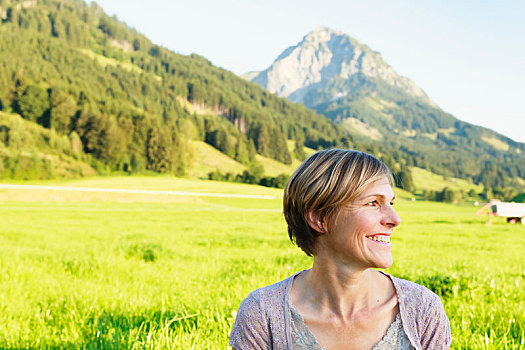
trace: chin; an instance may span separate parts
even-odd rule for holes
[[[374,265],[376,265],[373,267],[381,269],[386,269],[392,266],[393,264],[393,259],[391,258],[389,259],[385,259],[381,261],[376,261]]]

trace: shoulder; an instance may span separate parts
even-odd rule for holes
[[[261,316],[266,316],[270,310],[271,307],[283,303],[288,283],[291,277],[271,285],[259,288],[249,294],[241,303],[239,309],[238,314],[249,313],[253,313],[255,312]]]
[[[440,297],[426,287],[410,281],[390,276],[394,283],[398,296],[401,315],[406,334],[425,349],[447,349],[450,345],[452,340],[451,335],[450,324],[442,303]]]
[[[247,298],[251,298],[255,300],[259,303],[262,308],[264,308],[278,304],[280,305],[284,302],[289,285],[295,275],[287,278],[274,284],[260,288],[252,292]]]
[[[399,278],[392,276],[390,276],[394,283],[399,300],[400,303],[409,304],[417,303],[420,306],[430,307],[436,303],[441,303],[439,296],[426,287],[411,281]]]
[[[235,322],[230,335],[230,345],[237,350],[246,349],[267,349],[275,340],[272,331],[276,329],[275,325],[278,323],[284,323],[284,303],[288,284],[293,276],[271,285],[257,289],[249,294],[241,303],[237,312]]]

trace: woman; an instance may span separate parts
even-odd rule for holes
[[[290,238],[308,255],[313,257],[313,266],[273,285],[255,290],[241,303],[230,338],[230,344],[235,350],[257,349],[448,349],[451,343],[450,326],[439,297],[423,286],[385,274],[373,268],[389,268],[392,264],[390,236],[401,221],[394,209],[394,194],[391,187],[392,176],[388,168],[378,159],[368,154],[352,150],[331,149],[317,152],[304,161],[291,177],[285,189],[283,203]]]

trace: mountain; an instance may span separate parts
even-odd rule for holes
[[[339,31],[321,27],[307,34],[300,43],[283,51],[270,67],[256,75],[252,80],[271,92],[304,105],[327,117],[343,127],[362,142],[371,142],[411,155],[416,166],[428,169],[438,174],[466,178],[492,186],[515,186],[522,187],[525,183],[525,144],[514,141],[491,130],[461,121],[437,106],[422,89],[409,79],[398,74],[383,59],[381,55],[353,38]],[[503,180],[507,177],[514,180]]]
[[[272,66],[251,79],[268,90],[292,101],[301,103],[311,107],[315,106],[316,95],[326,86],[333,84],[333,80],[350,80],[354,77],[361,74],[365,77],[373,79],[377,78],[413,97],[432,105],[434,104],[423,91],[407,78],[400,76],[387,64],[383,60],[380,54],[373,51],[365,45],[345,34],[325,27],[321,27],[306,35],[298,45],[286,49],[274,62]],[[351,85],[346,88],[343,84],[338,91],[332,91],[325,99],[336,100],[348,95]]]

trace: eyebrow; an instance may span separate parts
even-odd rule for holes
[[[368,195],[364,197],[361,198],[364,199],[371,197],[380,197],[384,199],[388,198],[385,195],[381,194],[371,194],[369,195]],[[395,200],[396,199],[395,195],[394,195],[391,200]]]

